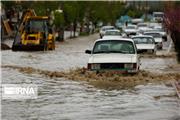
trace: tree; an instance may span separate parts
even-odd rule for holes
[[[55,11],[54,14],[55,19],[54,20],[54,24],[56,28],[56,30],[58,33],[57,41],[58,40],[59,41],[63,41],[64,39],[64,22],[65,24],[64,19],[63,13],[58,12],[60,11]]]

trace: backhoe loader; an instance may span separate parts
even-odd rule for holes
[[[36,15],[34,11],[35,10],[29,9],[28,10],[24,12],[22,18],[17,32],[13,43],[12,50],[15,51],[31,51],[48,50],[54,50],[55,48],[55,43],[53,34],[51,28],[49,27],[48,16],[36,16]]]

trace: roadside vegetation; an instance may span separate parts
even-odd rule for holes
[[[180,6],[179,8],[180,2],[169,2],[169,3],[166,8],[165,15],[165,23],[166,27],[169,31],[171,35],[171,37],[173,41],[175,46],[175,50],[177,53],[177,59],[180,64],[180,14],[179,10],[180,12]]]

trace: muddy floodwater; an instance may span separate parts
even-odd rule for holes
[[[5,120],[180,120],[180,102],[176,96],[174,88],[170,85],[165,84],[164,82],[156,84],[154,83],[149,83],[135,86],[134,88],[116,90],[118,89],[102,89],[86,82],[88,81],[78,81],[62,77],[49,77],[31,72],[29,74],[14,68],[18,66],[19,68],[28,67],[44,71],[53,71],[62,72],[78,68],[86,67],[89,55],[84,53],[85,49],[90,49],[94,41],[99,37],[97,33],[87,37],[81,37],[73,39],[69,39],[64,42],[57,43],[56,50],[55,51],[39,52],[12,52],[11,50],[1,51],[2,59],[2,66],[12,66],[10,67],[2,67],[2,84],[36,84],[38,87],[38,99],[20,100],[2,100],[2,119]],[[176,62],[175,57],[141,57],[141,70],[147,71],[153,73],[158,73],[160,74],[168,72],[175,73],[180,71],[171,71],[168,66],[176,66]],[[165,45],[164,50],[156,52],[158,54],[165,53],[168,48],[168,41]]]

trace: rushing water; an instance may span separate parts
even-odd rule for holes
[[[11,83],[12,84],[34,84],[38,85],[38,98],[30,100],[2,100],[2,119],[5,120],[103,120],[172,120],[180,120],[180,105],[177,98],[173,95],[175,94],[174,89],[163,84],[161,85],[157,85],[149,84],[145,86],[141,85],[132,90],[113,90],[111,91],[98,89],[91,86],[84,82],[79,82],[63,79],[65,78],[49,78],[35,74],[25,74],[10,68],[2,68],[2,83],[5,84]],[[22,52],[2,51],[2,65],[9,65],[28,66],[45,70],[60,71],[66,70],[77,67],[85,67],[88,59],[88,55],[84,54],[85,49],[88,49],[92,45],[94,40],[99,36],[93,34],[92,36],[73,39],[68,40],[63,43],[57,43],[57,47],[55,51],[41,52]],[[141,69],[157,72],[157,71],[161,72],[169,65],[174,64],[175,59],[169,58],[164,59],[160,58],[153,59],[149,58],[142,58],[141,61],[142,64]]]

